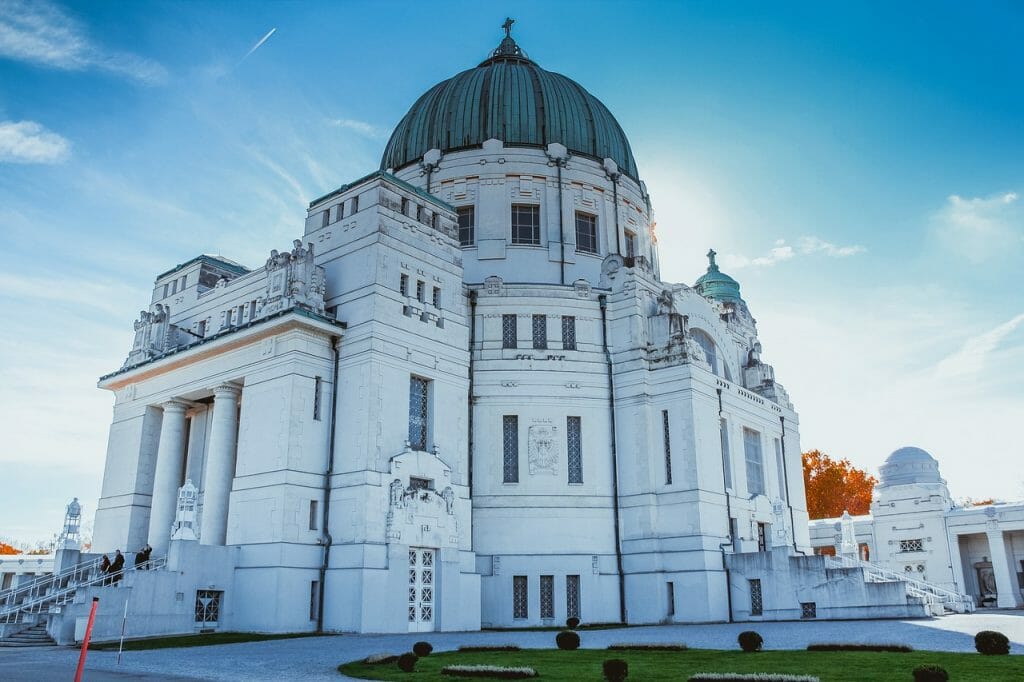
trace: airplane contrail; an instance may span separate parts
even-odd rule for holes
[[[249,56],[264,44],[276,31],[276,27],[274,27],[253,46],[240,61],[239,63],[243,62]]]

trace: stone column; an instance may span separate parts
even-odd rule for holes
[[[155,468],[148,536],[148,542],[158,556],[166,553],[176,506],[177,494],[182,473],[185,453],[187,403],[173,398],[162,405],[163,414]],[[127,548],[131,551],[136,551],[140,548]]]
[[[1012,571],[1002,531],[990,523],[986,532],[988,540],[991,559],[998,594],[997,601],[997,606],[1001,608],[1014,608],[1021,605],[1017,592],[1016,577]]]
[[[238,422],[237,413],[241,388],[233,384],[222,384],[214,389],[214,403],[210,429],[204,488],[200,538],[200,544],[225,545],[230,492],[235,472],[235,460]]]

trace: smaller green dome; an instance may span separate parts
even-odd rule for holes
[[[715,300],[737,302],[741,300],[739,283],[728,275],[721,272],[715,260],[716,252],[710,249],[708,253],[709,264],[707,272],[699,278],[695,284],[695,288],[698,293]]]

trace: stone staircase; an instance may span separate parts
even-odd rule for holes
[[[865,561],[849,557],[837,556],[839,557],[825,557],[827,568],[859,568],[863,570],[864,579],[869,582],[902,582],[907,584],[907,593],[927,606],[933,615],[943,615],[949,613],[969,613],[975,611],[975,605],[972,597],[954,592],[930,583],[914,579],[902,574]]]
[[[45,622],[40,622],[22,631],[0,638],[0,648],[5,647],[26,647],[53,646],[57,643],[47,634]]]

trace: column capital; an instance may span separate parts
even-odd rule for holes
[[[239,385],[231,382],[227,382],[217,386],[212,389],[215,398],[221,399],[226,398],[236,398],[241,395],[242,387]]]
[[[179,412],[183,413],[192,407],[192,403],[183,399],[177,398],[172,398],[160,404],[160,406],[165,413],[172,412]]]

